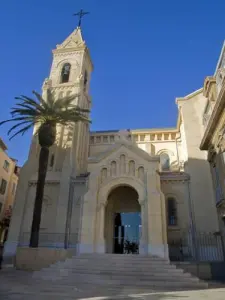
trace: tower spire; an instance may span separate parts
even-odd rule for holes
[[[78,16],[78,27],[81,27],[82,18],[87,14],[89,14],[89,12],[82,11],[84,10],[82,8],[80,11],[72,15],[74,16]]]

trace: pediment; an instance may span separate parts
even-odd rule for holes
[[[57,45],[57,49],[63,49],[78,48],[85,45],[85,42],[82,37],[81,29],[78,26],[65,40],[62,44]]]
[[[127,141],[123,140],[125,141],[119,141],[112,145],[105,151],[100,153],[94,157],[89,157],[88,163],[98,163],[103,160],[112,156],[115,156],[116,152],[121,152],[126,153],[126,151],[129,156],[134,156],[143,160],[147,162],[155,161],[159,161],[159,157],[157,156],[151,156],[146,152],[131,142]]]

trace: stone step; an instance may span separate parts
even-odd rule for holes
[[[201,281],[197,278],[188,273],[184,273],[183,269],[177,269],[175,265],[171,264],[168,260],[150,256],[132,255],[124,255],[106,254],[104,255],[90,254],[73,257],[51,265],[49,268],[45,268],[40,271],[34,272],[33,277],[38,280],[43,279],[48,282],[54,282],[56,286],[61,286],[65,287],[69,285],[87,286],[88,288],[93,285],[97,287],[103,286],[106,288],[122,287],[155,289],[174,288],[178,289],[191,288],[207,288],[207,283]]]
[[[143,260],[156,261],[160,261],[169,262],[169,259],[165,259],[160,257],[145,256],[139,255],[129,255],[121,254],[123,255],[107,254],[94,254],[92,255],[75,255],[68,258],[66,259],[71,259],[71,258],[76,260],[77,259],[90,259],[109,260],[117,260],[115,261],[121,260],[125,261],[128,260],[139,261]]]
[[[46,269],[36,272],[36,274],[53,274],[53,275],[57,273],[74,274],[84,274],[109,275],[114,275],[112,274],[118,275],[118,274],[130,276],[149,276],[154,275],[159,276],[161,275],[169,277],[174,276],[178,277],[182,276],[186,278],[191,277],[192,277],[192,275],[188,273],[184,273],[184,271],[180,269],[176,269],[170,270],[167,271],[158,269],[154,270],[139,270],[135,269],[131,272],[128,270],[120,270],[114,269],[102,270],[101,268],[97,269],[89,268],[91,269],[85,269],[79,268],[81,269],[75,269],[61,268],[59,269]]]
[[[74,286],[79,286],[84,285],[86,284],[88,288],[90,284],[99,286],[112,287],[116,286],[120,286],[121,288],[125,286],[130,287],[139,287],[150,288],[152,289],[157,287],[158,288],[168,288],[166,287],[175,288],[193,288],[197,287],[202,288],[206,288],[208,287],[207,283],[201,282],[179,281],[156,280],[142,281],[144,280],[128,280],[122,279],[124,280],[109,279],[111,280],[105,279],[94,279],[92,276],[91,278],[87,277],[86,278],[78,277],[79,278],[74,278],[74,280],[66,278],[59,281],[56,280],[55,283],[59,286],[65,286],[70,285],[74,283]]]
[[[153,262],[149,261],[135,262],[137,261],[119,261],[101,260],[86,260],[84,261],[80,260],[76,260],[70,259],[63,262],[58,262],[51,265],[58,265],[56,266],[65,265],[84,265],[82,266],[93,264],[101,265],[103,266],[110,265],[114,266],[115,265],[122,265],[127,266],[131,265],[140,266],[171,266],[175,268],[176,266],[167,262],[163,262],[159,261],[158,262],[154,261]]]
[[[123,258],[121,257],[113,257],[109,258],[105,257],[101,258],[100,256],[95,256],[97,257],[90,258],[92,259],[100,261],[109,261],[109,260],[113,262],[114,261],[119,262],[117,261],[130,262],[128,261],[137,262],[147,262],[145,261],[152,262],[157,262],[170,263],[170,261],[169,260],[165,260],[160,258],[156,259],[154,257],[154,259],[146,257],[136,257],[138,256],[130,257],[131,256]],[[76,257],[68,258],[74,260],[74,261],[78,260],[83,261],[87,261],[91,259],[88,257],[74,256]],[[125,254],[124,256],[126,256]]]
[[[157,275],[164,275],[168,277],[175,276],[191,277],[193,276],[189,273],[184,273],[183,269],[162,270],[158,269],[152,270],[151,269],[147,270],[138,270],[136,269],[132,270],[120,269],[122,270],[112,269],[101,269],[103,268],[96,269],[92,268],[88,269],[81,269],[83,268],[75,269],[70,269],[66,268],[54,269],[50,268],[52,269],[46,269],[39,271],[35,272],[35,274],[53,274],[53,275],[57,273],[74,274],[94,274],[98,275],[105,274],[122,274],[120,275],[129,274],[133,274],[130,276],[140,276],[140,275],[144,276],[148,276],[156,274]]]
[[[48,270],[46,269],[54,270],[59,269],[78,270],[87,270],[92,269],[97,271],[100,270],[115,270],[119,272],[120,271],[128,270],[129,271],[136,270],[141,272],[146,271],[155,271],[160,270],[163,272],[170,272],[168,271],[175,272],[183,272],[182,269],[179,269],[174,266],[170,267],[171,266],[149,266],[151,267],[145,266],[125,266],[127,267],[119,265],[110,266],[112,265],[105,266],[93,264],[88,265],[90,266],[74,265],[68,265],[54,266],[50,266],[52,267],[41,269],[44,270]]]
[[[48,279],[57,280],[66,279],[65,283],[66,282],[76,282],[80,280],[81,278],[85,280],[89,279],[91,282],[96,280],[97,281],[107,280],[107,282],[111,282],[117,281],[122,282],[125,280],[129,281],[130,283],[134,283],[138,281],[148,282],[161,281],[182,283],[185,282],[192,282],[196,283],[200,282],[198,278],[192,277],[194,278],[177,277],[157,276],[149,276],[147,277],[143,276],[139,276],[137,281],[136,277],[119,275],[105,276],[96,276],[92,274],[83,274],[84,275],[82,278],[82,274],[76,276],[70,274],[70,278],[69,280],[67,275],[63,276],[63,275],[57,277],[57,275],[47,275],[47,274],[40,277],[44,279]]]

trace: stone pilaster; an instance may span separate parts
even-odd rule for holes
[[[96,241],[96,252],[99,253],[105,253],[105,238],[104,234],[105,228],[105,206],[102,202],[98,207],[98,233]]]
[[[70,162],[70,148],[67,152],[64,163],[63,162],[63,167],[61,175],[60,184],[59,196],[58,198],[57,209],[55,227],[55,233],[60,235],[60,239],[53,246],[57,248],[64,248],[65,238],[65,234],[67,217],[67,213],[69,197],[71,180],[71,176],[72,170]]]
[[[139,249],[139,253],[142,254],[147,254],[148,252],[148,237],[147,233],[148,227],[148,221],[147,216],[148,218],[147,211],[147,202],[145,198],[144,200],[140,201],[141,207],[141,233]]]
[[[158,175],[155,169],[154,169],[147,174],[148,190],[148,204],[147,208],[148,216],[148,254],[155,255],[164,258],[168,259],[168,248],[166,234],[165,206],[163,194],[159,190],[159,180]]]

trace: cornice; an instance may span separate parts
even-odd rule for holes
[[[52,50],[52,52],[55,56],[57,54],[61,54],[65,53],[67,56],[71,51],[71,54],[77,54],[81,51],[85,51],[86,50],[86,46],[81,46],[79,47],[68,48],[56,49]]]
[[[209,144],[210,141],[213,133],[216,128],[219,119],[224,111],[225,103],[225,82],[224,82],[221,89],[214,107],[213,111],[211,115],[205,131],[200,145],[200,149],[203,150],[208,150]]]
[[[159,172],[161,182],[165,183],[180,182],[185,182],[190,180],[190,175],[184,172]]]
[[[203,91],[203,88],[201,88],[183,97],[177,97],[175,101],[176,101],[176,104],[179,104],[179,102],[182,102],[190,99],[199,94]]]

